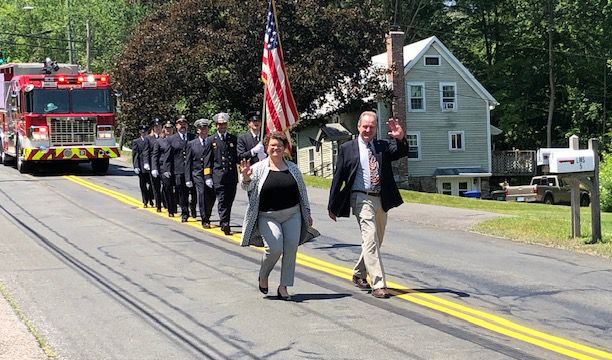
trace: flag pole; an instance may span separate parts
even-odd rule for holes
[[[273,13],[275,21],[275,24],[278,35],[278,40],[281,56],[282,54],[282,56],[284,62],[284,55],[282,43],[282,39],[280,25],[278,21],[275,0],[271,0],[273,9]],[[284,74],[286,83],[288,88],[291,93],[293,93],[290,83],[286,68],[285,66],[284,69]],[[299,121],[299,114],[295,113],[298,118],[297,117],[295,122],[291,127],[296,125],[295,124]],[[290,128],[289,126],[287,129],[287,135],[289,132]]]
[[[278,20],[276,7],[275,0],[270,0],[272,4],[273,12],[275,23],[276,29],[278,36],[278,40],[280,51],[283,60],[284,62],[284,56],[282,44],[282,39],[280,25]],[[288,147],[289,148],[285,150],[288,154],[290,159],[292,159],[292,154],[291,156],[292,148],[292,143],[290,133],[290,129],[292,126],[285,128],[285,134],[289,142]],[[284,74],[286,83],[289,90],[292,93],[291,85],[290,84],[289,79],[286,68],[284,68]],[[294,124],[299,121],[297,118]],[[299,114],[295,114],[298,116],[299,118]]]
[[[267,122],[266,103],[267,89],[267,85],[268,84],[264,83],[264,90],[262,106],[262,114],[261,116],[262,120],[262,124],[260,128],[260,143],[264,144],[263,143],[266,133]]]

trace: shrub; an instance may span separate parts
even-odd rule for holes
[[[602,157],[602,161],[600,167],[600,194],[601,210],[607,212],[612,212],[612,153],[605,153]]]

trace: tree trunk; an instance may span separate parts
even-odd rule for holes
[[[553,117],[555,105],[555,87],[554,64],[553,41],[553,27],[554,23],[553,4],[553,0],[548,0],[547,13],[548,11],[548,39],[549,61],[549,104],[547,124],[547,147],[550,148],[552,147],[552,127]]]

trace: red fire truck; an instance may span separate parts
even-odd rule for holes
[[[118,157],[120,153],[115,141],[114,132],[115,118],[109,76],[102,74],[87,74],[80,71],[78,65],[56,64],[48,59],[43,63],[22,63],[0,65],[0,161],[6,165],[10,161],[14,161],[20,172],[28,172],[39,162],[60,161],[91,162],[94,172],[103,173],[108,170],[110,158]]]

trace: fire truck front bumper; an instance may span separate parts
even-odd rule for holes
[[[31,161],[67,160],[85,160],[100,159],[115,158],[120,156],[120,152],[118,147],[106,146],[85,146],[81,147],[62,147],[38,148],[24,148],[24,160]]]

